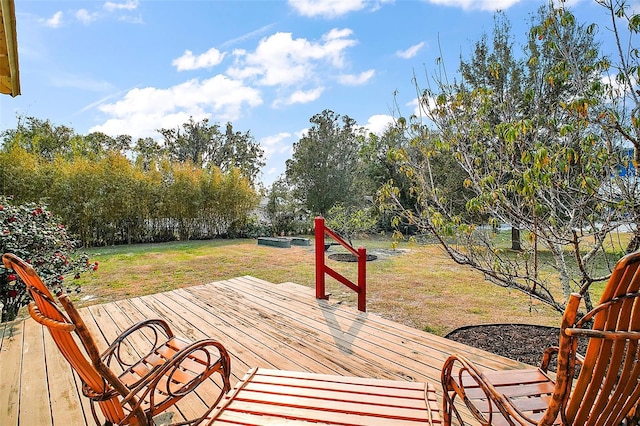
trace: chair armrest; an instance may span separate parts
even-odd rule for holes
[[[634,340],[636,341],[640,340],[640,332],[636,331],[608,331],[587,329],[577,328],[569,328],[565,330],[566,334],[573,337],[577,337],[598,338],[612,340]]]
[[[559,346],[553,346],[547,348],[543,354],[541,363],[540,368],[543,372],[547,373],[549,364],[551,360],[551,357],[558,354],[559,350]],[[582,365],[584,361],[584,356],[579,353],[575,353],[575,360],[577,364]]]
[[[540,367],[541,370],[546,373],[548,370],[549,365],[553,356],[557,355],[559,351],[559,347],[557,346],[551,346],[546,349],[543,354],[541,362]]]
[[[222,344],[212,339],[204,339],[190,344],[179,351],[166,363],[157,365],[138,381],[123,403],[135,398],[142,402],[147,395],[154,395],[157,389],[163,394],[173,398],[181,398],[193,391],[202,383],[214,373],[220,374],[223,382],[220,395],[216,401],[211,401],[211,408],[215,407],[225,394],[231,389],[230,382],[230,356]],[[150,398],[150,412],[154,412],[155,400]],[[184,379],[188,373],[189,379],[186,383]]]
[[[514,407],[507,398],[498,391],[487,379],[480,369],[475,366],[472,362],[463,356],[459,355],[451,355],[445,362],[442,371],[441,378],[444,394],[444,404],[445,418],[450,417],[450,413],[455,413],[460,424],[465,424],[460,415],[455,407],[454,402],[456,396],[460,397],[473,415],[481,424],[493,424],[493,413],[500,414],[508,419],[521,418],[528,419]],[[488,418],[477,408],[467,396],[464,388],[463,377],[465,375],[472,379],[486,396],[486,402],[488,409]]]
[[[166,321],[159,319],[147,319],[134,324],[118,336],[111,344],[101,355],[101,360],[108,366],[114,357],[121,367],[125,369],[134,364],[125,361],[121,354],[122,343],[126,341],[131,335],[144,331],[151,331],[153,335],[153,341],[147,354],[139,358],[144,358],[150,354],[174,335]],[[161,340],[160,332],[163,336]],[[149,337],[148,333],[146,336]]]

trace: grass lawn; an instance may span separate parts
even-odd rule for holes
[[[375,261],[367,263],[368,311],[407,325],[442,335],[462,325],[486,323],[521,323],[559,326],[560,314],[522,294],[504,289],[485,281],[477,271],[455,264],[435,245],[421,246],[403,243],[398,245],[395,255],[381,257]],[[257,245],[256,240],[241,239],[179,242],[96,248],[88,251],[92,261],[99,261],[99,270],[84,275],[79,281],[82,285],[82,292],[74,296],[79,306],[139,296],[246,275],[250,275],[273,283],[292,282],[311,287],[315,286],[315,277],[313,244],[309,247],[276,248]],[[356,305],[355,293],[327,277],[327,288],[333,299]],[[354,281],[356,277],[356,264],[326,260],[330,266]],[[391,249],[391,241],[373,239],[355,241],[355,245],[373,249]],[[339,250],[332,246],[330,252]]]

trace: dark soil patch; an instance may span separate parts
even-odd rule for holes
[[[535,366],[539,366],[545,349],[551,346],[557,346],[559,339],[559,328],[535,325],[513,324],[491,324],[483,325],[462,327],[453,331],[444,337],[456,341],[525,363]],[[579,342],[578,352],[584,354],[586,347],[586,342]],[[555,360],[551,362],[550,369],[555,371]]]
[[[357,262],[357,259],[355,255],[351,253],[334,253],[329,255],[328,254],[328,258],[334,260],[344,262]],[[366,256],[366,260],[368,261],[372,261],[377,259],[377,255],[367,254]]]

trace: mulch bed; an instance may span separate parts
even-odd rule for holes
[[[536,325],[512,324],[490,324],[484,325],[462,327],[453,331],[444,337],[503,356],[535,366],[539,366],[545,349],[550,346],[557,346],[559,338],[559,328]],[[579,342],[578,351],[583,354],[586,348],[586,342]],[[555,360],[550,364],[550,369],[555,371]]]

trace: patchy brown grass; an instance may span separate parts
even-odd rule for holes
[[[455,264],[436,246],[421,246],[402,244],[398,254],[367,263],[368,311],[407,325],[442,335],[462,325],[489,323],[520,323],[550,325],[559,325],[560,315],[549,308],[518,293],[506,290],[483,280],[482,276],[472,269]],[[80,305],[99,303],[149,294],[241,276],[250,275],[273,283],[292,282],[311,287],[315,286],[315,275],[313,246],[284,249],[256,245],[256,240],[216,240],[191,242],[127,246],[91,250],[91,259],[100,262],[98,271],[86,275],[79,281],[82,285],[82,292],[74,297]],[[355,293],[328,277],[327,288],[334,298],[356,306]],[[330,266],[355,281],[356,264],[326,260]],[[368,248],[391,248],[390,241],[356,241]]]
[[[392,320],[441,335],[463,325],[494,323],[519,323],[549,325],[559,325],[560,315],[550,308],[528,298],[523,294],[501,288],[484,280],[477,271],[456,264],[451,260],[436,246],[412,247],[409,252],[380,261],[368,262],[368,302],[367,309]],[[348,290],[337,288],[339,294],[355,302],[355,296],[345,295]],[[340,271],[343,267],[335,267]],[[355,273],[350,278],[355,279]]]

